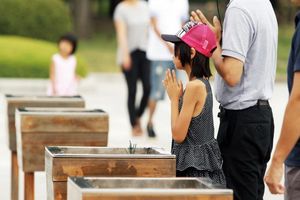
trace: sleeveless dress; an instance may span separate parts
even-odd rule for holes
[[[213,97],[211,87],[209,81],[205,79],[197,79],[202,81],[206,86],[207,93],[207,97],[202,111],[198,116],[192,118],[188,131],[186,138],[183,143],[176,143],[173,139],[172,144],[172,154],[176,154],[176,168],[178,177],[201,177],[206,178],[214,185],[224,187],[226,186],[225,176],[222,169],[222,164],[223,162],[218,144],[214,136],[213,111],[212,112],[213,104]],[[179,110],[181,110],[183,103],[183,95],[179,101]]]
[[[60,54],[56,54],[52,56],[52,60],[54,64],[55,70],[55,85],[56,93],[55,95],[60,96],[71,96],[76,95],[78,94],[77,89],[78,85],[78,81],[76,79],[76,64],[77,66],[76,60],[76,56],[72,55],[67,58],[63,58]],[[52,86],[51,82],[48,87],[48,89],[47,94],[50,96],[54,95]]]

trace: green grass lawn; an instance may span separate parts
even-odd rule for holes
[[[116,72],[120,71],[118,66],[116,64],[115,51],[116,53],[116,43],[114,29],[111,27],[106,30],[98,33],[90,39],[81,41],[79,49],[80,54],[83,56],[88,63],[91,71],[98,72]],[[283,80],[286,76],[286,69],[288,58],[291,40],[293,33],[294,29],[293,25],[285,25],[280,27],[279,34],[278,59],[277,78]]]
[[[57,52],[57,44],[52,42],[17,36],[0,35],[0,77],[15,77],[26,78],[24,77],[33,78],[49,78],[49,68],[51,60],[52,55]],[[85,76],[88,70],[87,65],[81,58],[78,54],[78,72],[81,76]]]
[[[96,34],[90,39],[80,41],[79,46],[79,52],[82,57],[86,60],[89,67],[90,71],[95,72],[118,72],[119,68],[116,63],[116,50],[117,46],[115,36],[114,30],[110,29]]]
[[[289,50],[290,51],[292,36],[293,38],[294,26],[292,25],[285,25],[280,27],[279,32],[278,50],[278,54],[277,73],[277,78],[280,79],[286,79],[286,71],[289,54]]]

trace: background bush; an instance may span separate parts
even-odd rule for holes
[[[72,22],[69,7],[61,0],[0,0],[0,34],[13,35],[17,35],[48,40],[51,41],[55,41],[63,34],[72,30]]]
[[[21,37],[11,36],[0,36],[0,77],[8,77],[45,78],[49,77],[49,68],[51,60],[52,55],[57,52],[57,44],[55,43],[39,40]],[[87,67],[86,63],[80,56],[76,55],[78,63],[77,68],[77,73],[82,76],[86,76],[87,72]]]

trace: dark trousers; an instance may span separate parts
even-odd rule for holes
[[[130,118],[130,122],[132,126],[132,127],[136,125],[136,120],[141,117],[145,110],[147,106],[150,93],[150,63],[148,59],[146,58],[146,54],[144,51],[136,50],[131,53],[131,57],[132,65],[130,70],[123,70],[123,72],[125,76],[128,88],[128,99],[127,104]],[[142,83],[143,89],[143,95],[138,108],[137,109],[135,105],[137,86],[137,82],[139,79]]]
[[[223,171],[224,171],[228,188],[233,189],[234,193],[234,200],[263,200],[264,190],[264,183],[263,179],[265,174],[267,162],[269,161],[273,145],[274,127],[273,116],[271,107],[268,105],[256,105],[247,109],[235,111],[231,110],[226,110],[222,108],[219,114],[220,120],[220,125],[218,135],[218,140],[224,163],[223,164]]]

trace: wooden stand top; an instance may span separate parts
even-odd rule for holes
[[[73,100],[83,99],[82,96],[78,95],[72,96],[54,96],[38,95],[20,95],[6,94],[5,97],[6,99],[11,100],[17,100],[21,99],[26,100],[34,100],[39,99],[44,100],[48,100],[65,99],[75,99]]]
[[[65,115],[86,115],[84,116],[91,115],[107,115],[107,114],[104,110],[100,109],[95,109],[77,108],[70,108],[52,107],[27,107],[23,108],[20,108],[16,109],[18,113],[22,114],[23,115]]]
[[[16,110],[16,126],[22,134],[27,133],[67,133],[100,133],[98,132],[108,133],[109,125],[109,118],[108,114],[102,110],[98,109],[62,108],[20,108]]]
[[[85,103],[84,99],[80,96],[33,96],[27,95],[5,95],[7,114],[13,116],[15,115],[15,110],[16,108],[25,107],[81,107],[85,107]]]
[[[176,156],[169,153],[160,148],[136,148],[134,152],[130,154],[130,150],[127,148],[121,148],[99,147],[88,147],[60,146],[54,146],[52,147],[46,147],[45,149],[46,155],[47,155],[53,158],[121,158],[127,159],[134,158],[145,158],[170,159],[174,159],[177,157]]]
[[[68,177],[68,184],[77,190],[83,193],[87,193],[91,192],[94,194],[98,193],[103,195],[116,194],[123,196],[147,195],[151,194],[154,195],[163,195],[161,196],[170,195],[186,195],[184,196],[193,195],[232,195],[233,191],[229,189],[225,189],[217,188],[205,181],[205,179],[197,178],[116,178],[82,177]]]

